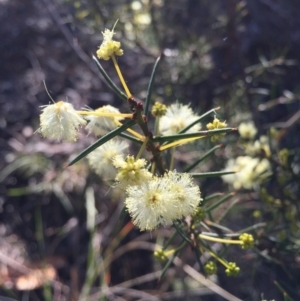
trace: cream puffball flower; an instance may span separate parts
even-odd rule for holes
[[[164,177],[166,181],[168,181],[169,185],[169,189],[174,195],[172,202],[173,202],[176,209],[173,210],[173,219],[180,219],[188,216],[193,214],[200,203],[202,201],[199,186],[193,183],[193,178],[189,174],[185,173],[178,173],[175,171],[169,171]]]
[[[184,105],[179,103],[175,103],[168,107],[165,115],[160,118],[159,125],[159,130],[161,134],[165,136],[178,134],[179,132],[199,118],[199,116],[194,114],[193,110],[188,105]],[[198,123],[185,132],[190,133],[198,131],[201,129],[200,123]]]
[[[104,135],[118,127],[118,121],[123,119],[120,117],[116,117],[98,116],[86,115],[85,118],[90,121],[89,122],[86,127],[90,134],[92,131],[96,136],[100,136]],[[94,112],[101,113],[113,113],[120,114],[120,111],[116,108],[110,105],[106,105],[104,106],[99,108],[94,111]]]
[[[126,189],[127,197],[125,201],[125,205],[131,217],[134,224],[142,230],[155,230],[160,224],[164,225],[168,225],[172,224],[173,216],[171,213],[176,209],[172,201],[174,195],[169,188],[169,183],[162,178],[153,177],[152,179],[147,181],[140,185],[130,186]]]
[[[152,178],[152,174],[147,170],[146,171],[145,167],[147,163],[145,159],[139,159],[135,160],[134,156],[128,156],[124,161],[124,158],[120,156],[116,156],[113,161],[113,165],[119,170],[115,178],[115,180],[119,183],[118,187],[126,189],[128,186],[139,185],[147,181]]]
[[[241,137],[245,139],[253,139],[255,136],[257,132],[257,129],[252,121],[248,121],[250,122],[244,122],[239,125],[238,130]]]
[[[97,54],[98,58],[105,59],[103,60],[108,60],[114,55],[120,56],[123,55],[123,51],[121,48],[121,43],[113,40],[114,30],[105,29],[105,30],[106,31],[102,32],[103,36],[103,41],[98,50],[97,49]]]
[[[253,158],[249,156],[240,156],[235,159],[230,159],[227,164],[225,171],[236,171],[236,174],[225,175],[221,177],[226,183],[232,184],[235,189],[252,189],[254,185],[261,182],[269,176],[271,172],[271,166],[269,160],[265,159]]]
[[[160,225],[170,225],[174,221],[195,213],[196,209],[201,201],[200,192],[199,187],[193,184],[192,177],[186,173],[180,174],[175,171],[170,171],[162,177],[153,177],[139,185],[129,186],[126,191],[128,196],[125,201],[126,207],[133,220],[133,223],[142,230],[152,230],[156,228]]]
[[[42,134],[43,137],[53,139],[59,140],[63,140],[69,142],[73,142],[77,140],[77,135],[78,129],[81,125],[85,125],[86,121],[77,113],[72,104],[61,101],[53,104],[47,105],[42,109],[42,113],[40,116],[40,127],[38,131]]]
[[[112,139],[107,142],[96,149],[87,156],[88,161],[90,166],[95,172],[95,173],[104,178],[110,180],[114,179],[117,173],[117,170],[112,163],[114,158],[117,156],[123,156],[124,151],[128,148],[128,144],[126,142],[117,140],[116,139]]]
[[[246,154],[252,156],[259,156],[263,153],[265,157],[270,157],[271,155],[270,142],[268,137],[266,136],[261,136],[260,138],[253,143],[253,141],[250,142],[246,144],[244,144]]]

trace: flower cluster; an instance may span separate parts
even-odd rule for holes
[[[105,30],[106,31],[102,32],[103,36],[103,41],[100,47],[97,52],[97,53],[98,58],[105,59],[103,60],[108,60],[114,55],[120,56],[123,55],[123,51],[121,48],[121,43],[113,40],[114,30],[105,29]]]
[[[87,158],[92,169],[99,175],[105,179],[111,179],[115,180],[117,186],[125,190],[128,196],[125,201],[126,208],[132,217],[135,224],[142,230],[152,230],[161,225],[170,225],[174,220],[183,218],[189,215],[194,214],[201,200],[199,187],[193,184],[192,177],[187,174],[180,174],[175,171],[170,171],[161,177],[154,176],[146,168],[147,163],[145,159],[136,159],[132,156],[128,156],[124,159],[124,152],[128,147],[128,143],[113,139],[99,147],[88,155]],[[121,119],[119,110],[111,106],[104,106],[94,111],[76,111],[71,104],[60,101],[44,108],[41,117],[41,126],[39,130],[44,137],[52,138],[61,140],[72,141],[76,140],[78,130],[81,125],[85,125],[88,120],[87,130],[97,135],[103,135],[117,127],[120,119]],[[176,129],[176,133],[188,125],[187,120],[181,117],[181,108],[187,117],[187,112],[193,120],[197,118],[188,106],[180,105],[176,105],[176,107],[171,106],[171,110],[182,122],[180,126]],[[191,128],[195,130],[200,129],[200,125],[197,124]],[[84,118],[80,115],[83,114]]]
[[[155,119],[155,127],[153,133],[148,127],[148,113],[150,97],[147,97],[144,108],[142,102],[136,101],[130,91],[115,57],[123,54],[121,43],[113,40],[114,29],[102,31],[103,41],[97,52],[97,57],[108,61],[111,57],[125,93],[118,89],[111,81],[95,57],[100,71],[112,88],[120,96],[127,101],[129,113],[124,115],[116,108],[109,105],[103,106],[95,110],[87,109],[80,111],[75,110],[71,104],[62,101],[44,107],[41,116],[41,124],[39,131],[43,136],[48,138],[68,141],[76,141],[80,126],[86,125],[86,130],[96,136],[103,136],[74,159],[70,165],[86,156],[91,169],[105,180],[110,180],[114,183],[113,187],[117,187],[126,194],[124,205],[134,224],[142,231],[147,230],[151,231],[161,226],[173,225],[177,232],[185,239],[178,248],[168,248],[177,234],[172,235],[163,248],[155,251],[154,256],[161,261],[166,261],[171,254],[178,255],[180,250],[189,244],[195,251],[196,256],[206,253],[225,267],[227,276],[236,276],[240,270],[235,263],[224,260],[207,244],[217,242],[227,244],[239,244],[244,250],[254,246],[254,240],[252,235],[245,233],[239,236],[239,240],[229,237],[221,237],[207,226],[209,220],[213,219],[212,211],[227,199],[227,196],[214,204],[207,206],[207,201],[216,196],[208,196],[203,205],[199,186],[195,184],[193,178],[204,174],[196,174],[180,173],[175,170],[175,147],[205,137],[207,132],[200,132],[202,119],[217,109],[214,109],[199,117],[189,105],[185,105],[178,102],[169,106],[156,102],[151,111]],[[269,160],[244,156],[228,162],[227,170],[235,169],[239,171],[238,175],[223,176],[225,180],[233,184],[236,189],[243,188],[252,188],[253,184],[259,180],[264,179],[270,170]],[[219,139],[230,129],[221,130],[227,127],[226,122],[221,122],[216,116],[213,121],[206,125],[208,130],[217,130],[209,133],[213,142]],[[249,125],[240,128],[240,133],[249,140],[254,138],[256,131]],[[256,155],[262,150],[267,154],[266,143],[261,139],[253,144],[256,149],[251,151]],[[209,275],[216,273],[217,267],[215,261],[208,261],[203,270]],[[136,156],[131,155],[129,151],[129,143],[122,141],[123,138],[136,143],[140,148]],[[147,162],[142,156],[146,149],[152,155],[151,162]],[[163,160],[163,152],[172,148],[170,160]],[[192,170],[205,156],[185,169]],[[131,121],[123,125],[120,121],[129,117]],[[134,123],[140,127],[140,132],[133,130]],[[214,177],[223,173],[213,172]],[[122,130],[126,130],[130,133],[125,135]],[[218,147],[214,147],[209,153],[213,152]],[[211,231],[205,233],[203,229]],[[165,166],[166,161],[169,165]]]
[[[145,159],[139,159],[135,160],[134,156],[129,156],[125,159],[121,156],[116,156],[112,164],[119,170],[115,178],[118,183],[118,187],[125,189],[129,186],[142,184],[152,178],[152,175],[145,167],[147,163]]]
[[[247,233],[242,233],[244,234],[240,235],[239,240],[243,241],[242,242],[242,249],[249,249],[253,248],[254,244],[254,239],[252,235]]]
[[[114,116],[113,117],[103,116],[98,116],[86,115],[88,116],[86,118],[89,122],[86,128],[89,132],[89,133],[93,132],[96,136],[100,136],[104,135],[112,130],[113,130],[119,126],[119,121],[122,120],[122,117],[118,117]],[[100,114],[103,113],[111,113],[120,114],[120,111],[116,108],[110,105],[106,105],[104,106],[99,108],[94,111],[95,112]]]
[[[129,147],[128,143],[114,139],[113,139],[102,145],[88,155],[87,158],[91,167],[95,172],[97,174],[105,179],[109,179],[112,180],[116,178],[117,170],[113,164],[113,162],[116,156],[122,159],[124,151]]]
[[[270,163],[267,159],[253,158],[249,156],[240,156],[235,159],[230,159],[227,163],[227,165],[224,171],[236,171],[236,173],[222,176],[223,180],[228,183],[233,185],[234,189],[242,189],[240,188],[248,189],[252,189],[255,183],[261,182],[269,176],[271,171],[271,167]]]
[[[216,274],[217,270],[217,266],[215,262],[211,261],[209,261],[205,264],[204,268],[206,272],[208,275],[212,275]]]
[[[226,128],[227,126],[226,121],[222,122],[217,118],[215,117],[212,123],[208,123],[206,126],[208,130],[210,130]],[[224,136],[226,134],[222,133],[221,134],[217,134],[212,136],[211,139],[212,142],[214,142],[218,140]]]
[[[42,134],[43,137],[62,141],[73,142],[77,140],[77,136],[80,126],[85,125],[90,134],[92,131],[96,136],[104,135],[119,126],[122,118],[119,110],[109,105],[99,108],[95,111],[76,111],[71,103],[60,101],[59,102],[44,106],[43,105],[42,113],[40,116],[40,127],[38,131]]]
[[[238,129],[240,136],[244,139],[253,139],[255,136],[257,132],[257,129],[252,121],[248,121],[250,122],[244,122],[239,125]]]
[[[228,265],[227,270],[226,268],[225,272],[227,276],[236,277],[240,272],[240,268],[236,265],[237,264],[233,262],[229,262]]]
[[[168,258],[167,255],[165,251],[161,249],[159,249],[154,252],[154,257],[161,262],[165,262]]]
[[[53,104],[43,106],[42,113],[40,116],[40,127],[38,131],[46,138],[55,139],[60,141],[63,140],[69,142],[73,142],[77,140],[77,133],[80,126],[86,124],[86,122],[77,112],[72,105],[72,104],[61,101]]]
[[[173,135],[177,134],[185,128],[191,124],[199,119],[198,115],[194,114],[193,110],[187,105],[185,105],[178,103],[176,103],[169,106],[166,111],[164,116],[161,117],[159,125],[159,132],[164,136]],[[200,123],[196,123],[196,124],[186,131],[186,133],[191,133],[199,131],[201,127]]]
[[[159,102],[155,102],[155,104],[154,104],[151,112],[154,117],[161,117],[165,115],[167,111],[167,109],[166,105],[163,104]]]
[[[238,156],[237,158],[233,158],[228,161],[224,171],[236,171],[236,174],[224,175],[222,177],[225,182],[232,184],[235,189],[252,189],[255,184],[260,184],[271,175],[272,171],[269,159],[271,155],[271,151],[269,138],[266,136],[260,136],[259,139],[254,141],[254,137],[257,135],[257,130],[253,122],[249,121],[240,124],[238,130],[243,141],[245,156]]]
[[[174,220],[183,218],[194,213],[201,201],[200,192],[199,187],[193,184],[191,176],[187,174],[181,174],[171,170],[162,177],[154,177],[140,185],[129,186],[126,191],[127,195],[125,202],[126,207],[133,220],[133,223],[138,226],[141,230],[152,230],[157,228],[160,224],[165,225],[170,225]]]

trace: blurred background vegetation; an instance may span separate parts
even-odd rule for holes
[[[141,233],[133,227],[128,216],[115,227],[122,209],[123,194],[115,191],[89,170],[85,162],[80,162],[69,168],[64,168],[69,159],[95,140],[83,134],[76,144],[52,143],[34,133],[39,126],[40,106],[50,102],[43,83],[44,79],[54,100],[67,100],[78,107],[87,105],[94,108],[107,104],[114,105],[122,110],[125,106],[107,87],[91,58],[102,41],[101,31],[107,28],[111,29],[117,19],[116,36],[121,42],[125,55],[118,60],[132,93],[141,100],[145,98],[149,80],[156,58],[162,53],[163,58],[156,77],[153,100],[169,104],[177,100],[191,105],[198,113],[220,106],[219,117],[233,127],[245,121],[253,121],[258,131],[253,141],[243,140],[235,133],[222,138],[223,145],[212,160],[206,161],[202,171],[224,169],[228,160],[244,154],[248,144],[267,136],[269,152],[260,146],[254,157],[269,159],[272,172],[264,182],[254,182],[251,189],[240,188],[228,204],[232,209],[224,219],[225,225],[235,230],[255,224],[264,225],[252,234],[256,237],[256,249],[244,254],[232,247],[227,254],[241,266],[241,276],[231,279],[220,273],[211,282],[217,281],[219,287],[243,300],[261,300],[262,294],[266,300],[300,300],[299,272],[300,264],[299,194],[300,174],[300,93],[300,2],[296,0],[279,1],[263,0],[218,0],[214,1],[174,0],[64,0],[0,0],[0,146],[0,282],[1,286],[0,295],[23,300],[226,300],[217,293],[207,289],[204,284],[187,275],[180,266],[173,266],[165,279],[158,283],[160,265],[152,258],[157,240],[170,235],[170,229],[160,229],[151,233]],[[234,190],[219,178],[202,180],[200,187],[203,195]],[[200,149],[178,158],[182,165],[199,155]],[[103,61],[104,70],[118,83],[112,64]],[[187,250],[181,259],[194,266],[194,259]]]

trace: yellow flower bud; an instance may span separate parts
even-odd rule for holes
[[[114,30],[105,29],[105,30],[106,31],[102,32],[103,36],[103,41],[98,50],[97,53],[98,58],[105,59],[103,60],[108,60],[114,55],[120,56],[123,55],[123,51],[121,48],[121,43],[113,40]]]
[[[167,107],[163,104],[159,102],[155,102],[155,103],[152,109],[152,115],[155,117],[161,117],[165,115],[167,110]]]
[[[242,249],[248,249],[253,248],[254,244],[254,239],[252,235],[251,234],[243,233],[244,234],[240,235],[239,240],[242,241]]]
[[[212,123],[208,123],[206,126],[208,130],[210,130],[226,128],[227,126],[226,121],[222,122],[217,118],[215,117]],[[211,141],[214,142],[218,140],[223,136],[226,134],[216,134],[211,137]]]

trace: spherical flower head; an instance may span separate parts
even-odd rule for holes
[[[97,174],[102,177],[106,179],[114,179],[117,173],[117,169],[113,166],[113,161],[116,156],[124,156],[124,151],[128,148],[128,144],[126,142],[117,140],[116,139],[112,139],[107,142],[96,149],[87,156],[88,161],[91,167],[95,172]]]
[[[254,247],[254,239],[252,235],[251,234],[243,233],[244,234],[240,235],[239,240],[242,241],[242,249],[250,249]]]
[[[199,186],[193,183],[193,178],[189,174],[185,173],[178,173],[175,171],[170,171],[165,174],[164,178],[168,183],[168,188],[174,195],[172,201],[176,210],[172,210],[173,219],[180,219],[186,217],[195,213],[198,206],[202,200],[201,197]]]
[[[87,115],[85,118],[90,121],[89,122],[86,127],[90,134],[92,132],[97,136],[102,136],[115,129],[118,127],[118,121],[123,119],[121,117],[111,116],[113,117],[103,116],[99,116]],[[100,113],[98,114],[105,113],[113,113],[120,114],[120,111],[116,108],[110,105],[105,105],[95,110],[95,112]]]
[[[205,270],[208,275],[212,275],[216,274],[217,270],[217,266],[215,262],[211,261],[208,261],[204,267]]]
[[[217,118],[215,117],[212,123],[208,123],[206,126],[208,130],[210,130],[226,128],[227,126],[226,121],[222,122]],[[214,142],[218,140],[224,136],[225,134],[226,133],[222,133],[220,134],[216,134],[211,137],[211,141]]]
[[[133,220],[133,223],[142,230],[152,230],[158,227],[160,224],[165,225],[169,225],[175,220],[193,214],[201,201],[199,187],[194,184],[190,175],[184,173],[180,174],[175,171],[170,171],[162,177],[153,177],[149,180],[144,181],[139,185],[129,186],[126,191],[128,195],[125,201],[126,207]]]
[[[142,230],[154,230],[160,225],[169,225],[172,223],[174,215],[172,213],[176,208],[173,201],[174,193],[169,188],[169,183],[163,178],[154,177],[144,182],[141,185],[129,186],[126,191],[128,196],[125,200],[125,205],[131,217],[134,224]]]
[[[244,122],[239,125],[238,130],[240,134],[241,137],[245,139],[253,139],[255,136],[257,132],[257,129],[252,121],[248,122]]]
[[[151,112],[154,117],[161,117],[165,115],[167,110],[167,109],[166,105],[163,104],[159,102],[155,102],[155,104],[154,104]]]
[[[248,189],[252,189],[254,185],[258,180],[256,182],[257,174],[256,172],[255,172],[257,164],[259,163],[259,159],[258,158],[254,158],[247,156],[240,156],[236,158],[236,164],[237,173],[235,174],[237,179],[236,178],[236,182],[232,183],[235,189],[243,188]]]
[[[230,159],[227,163],[227,165],[224,171],[236,171],[236,174],[225,175],[221,178],[226,182],[233,185],[234,189],[239,189],[243,188],[248,189],[252,189],[255,184],[261,182],[269,176],[271,172],[271,167],[270,162],[266,159],[253,158],[249,156],[240,156],[235,159]]]
[[[188,105],[184,105],[179,103],[175,103],[168,107],[165,115],[160,119],[159,128],[160,133],[164,136],[178,134],[182,130],[192,123],[196,121],[200,116],[194,114],[193,110]],[[201,127],[199,123],[197,123],[188,130],[187,129],[186,133],[191,133],[199,131]]]
[[[226,275],[230,277],[234,277],[238,276],[239,272],[240,272],[240,268],[235,264],[237,263],[231,262],[228,263],[228,267],[225,271]]]
[[[108,60],[114,55],[120,56],[123,55],[123,51],[121,48],[121,43],[116,41],[112,40],[114,34],[114,30],[105,29],[105,30],[106,31],[102,32],[103,36],[103,41],[96,53],[97,53],[98,58],[105,59],[103,60]]]
[[[86,124],[86,121],[77,113],[72,104],[61,101],[45,106],[44,107],[40,116],[40,127],[38,131],[46,138],[55,139],[61,141],[73,142],[77,140],[77,135],[79,127]]]
[[[124,158],[120,156],[116,156],[113,161],[113,165],[119,170],[115,178],[115,180],[119,183],[119,187],[124,189],[130,186],[139,185],[147,181],[152,178],[152,174],[144,168],[147,163],[145,159],[139,159],[135,160],[134,156],[128,156],[124,161]]]

